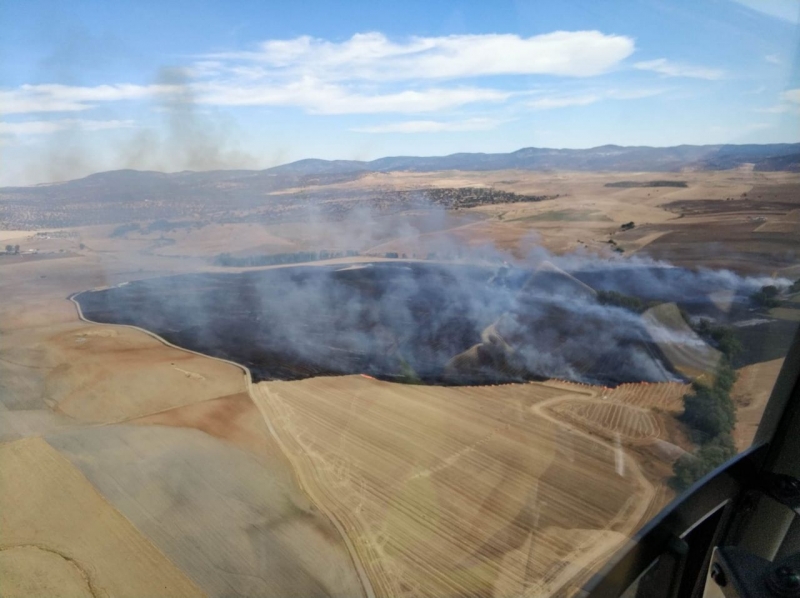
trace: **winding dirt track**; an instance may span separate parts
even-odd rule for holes
[[[294,382],[266,382],[255,385],[265,409],[319,493],[343,519],[379,596],[410,595],[451,596],[472,592],[482,595],[494,567],[521,584],[515,594],[549,595],[580,580],[638,528],[656,493],[632,456],[622,454],[615,445],[578,430],[547,412],[547,408],[593,394],[587,389],[567,394],[559,385],[535,384],[453,388],[405,386],[352,376]],[[514,555],[515,543],[499,533],[535,506],[524,497],[534,483],[548,505],[568,501],[567,512],[581,515],[553,525],[573,539],[566,543],[537,536],[538,550],[549,554]],[[572,485],[599,455],[611,456],[610,472],[583,479],[596,492],[590,497],[570,496]],[[555,461],[555,471],[548,471],[558,442],[556,428],[569,435],[577,462]],[[507,568],[520,559],[531,564],[519,574]],[[614,482],[614,454],[619,455],[621,481]],[[393,524],[394,536],[388,538],[382,526]],[[509,563],[496,555],[509,554]],[[551,439],[541,444],[543,432]],[[560,479],[564,474],[574,482]]]
[[[627,524],[615,530],[621,533],[622,537],[608,537],[602,542],[595,542],[586,553],[581,554],[582,567],[566,567],[560,576],[547,581],[547,587],[532,588],[525,596],[546,595],[564,586],[581,573],[581,569],[590,569],[608,559],[609,555],[638,530],[656,497],[656,489],[643,473],[637,461],[620,448],[571,426],[551,415],[548,411],[555,405],[570,400],[562,397],[555,397],[530,406],[531,412],[558,425],[569,428],[571,432],[604,447],[621,452],[625,463],[624,472],[632,475],[644,492],[644,497],[633,497],[620,512],[615,523],[620,524],[627,521]]]

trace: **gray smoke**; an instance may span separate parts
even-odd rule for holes
[[[139,132],[127,143],[120,147],[118,157],[115,161],[119,167],[161,171],[239,169],[255,168],[259,161],[240,148],[239,141],[241,132],[233,120],[219,112],[197,106],[195,94],[185,69],[165,67],[158,72],[155,83],[171,91],[157,96],[156,112],[163,118],[159,129],[146,129]]]
[[[412,247],[423,238],[426,252],[433,244],[446,259],[331,266],[302,266],[227,274],[205,274],[139,281],[120,288],[88,294],[81,299],[89,318],[142,325],[190,348],[234,359],[251,367],[258,378],[293,378],[326,373],[364,373],[398,379],[418,377],[428,381],[464,383],[550,377],[601,383],[672,380],[677,376],[656,347],[658,342],[696,344],[697,338],[666,329],[654,339],[639,314],[599,302],[591,289],[610,290],[658,302],[671,301],[708,306],[710,293],[729,291],[744,305],[750,293],[764,283],[783,283],[775,279],[742,277],[728,271],[684,269],[645,258],[621,259],[588,254],[554,255],[539,247],[520,260],[490,245],[475,247],[441,234],[430,240],[431,231],[450,228],[456,215],[437,206],[420,204],[419,219],[427,228],[414,226],[410,217],[358,207],[333,222],[311,201],[303,225],[303,241],[309,249],[349,249],[380,254],[399,238],[401,247]]]

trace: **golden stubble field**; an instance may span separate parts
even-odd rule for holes
[[[262,382],[254,387],[258,402],[311,496],[341,522],[366,568],[377,596],[548,595],[582,578],[639,525],[655,501],[663,501],[662,481],[644,474],[632,446],[670,437],[655,406],[674,406],[687,386],[676,384],[654,384],[614,390],[575,384],[543,383],[458,388],[399,385],[357,375],[290,382]]]
[[[346,596],[484,595],[493,596],[545,595],[577,587],[625,538],[673,496],[665,484],[673,460],[691,446],[676,420],[684,384],[624,385],[612,390],[562,382],[467,388],[400,386],[356,376],[252,385],[240,367],[171,347],[142,330],[81,322],[70,294],[152,276],[219,270],[207,260],[221,250],[276,252],[309,248],[320,226],[297,225],[218,224],[151,237],[110,238],[111,226],[81,227],[74,237],[37,238],[34,231],[3,231],[2,241],[40,252],[0,261],[0,477],[0,595],[49,596],[55,588],[68,588],[73,595]],[[749,235],[792,235],[794,219],[758,221],[746,210],[682,215],[659,205],[727,198],[796,180],[794,174],[737,172],[679,174],[391,173],[344,183],[362,189],[492,185],[508,191],[562,195],[558,199],[532,204],[496,205],[447,216],[424,231],[396,224],[404,217],[395,215],[365,254],[399,251],[420,255],[443,244],[492,245],[520,256],[538,245],[556,253],[577,250],[609,252],[609,237],[630,253],[670,250],[669,235],[686,234],[693,253],[679,258],[690,262],[709,249],[703,232],[719,226],[746,231],[730,244],[740,256],[757,261],[761,247],[749,254]],[[767,362],[744,371],[733,393],[741,411],[736,440],[743,448],[753,433],[780,362]],[[687,179],[689,188],[607,188],[607,181]],[[796,266],[775,267],[787,277],[799,272]],[[618,230],[628,220],[638,223],[633,231]],[[363,256],[344,263],[378,259]]]

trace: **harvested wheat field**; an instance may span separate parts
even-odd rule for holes
[[[776,379],[784,362],[783,358],[743,367],[737,371],[738,376],[730,395],[737,408],[737,423],[733,434],[738,450],[743,450],[750,446],[753,440]]]
[[[233,444],[191,427],[191,417],[184,428],[167,425],[107,425],[60,433],[47,438],[49,443],[71,461],[116,509],[210,596],[362,596],[361,585],[338,533],[297,488],[277,449],[259,458]]]
[[[675,382],[652,383],[644,382],[621,384],[613,388],[603,387],[561,380],[549,380],[546,385],[562,388],[566,391],[590,398],[597,398],[652,409],[657,409],[674,413],[682,411],[683,407],[682,398],[691,388],[690,384]]]
[[[625,534],[634,531],[653,496],[653,487],[630,456],[621,457],[609,443],[573,429],[547,413],[546,405],[586,394],[573,394],[561,387],[538,383],[477,387],[431,387],[393,384],[358,375],[287,382],[264,382],[253,387],[261,410],[271,423],[308,494],[343,527],[379,596],[508,596],[497,588],[526,588],[526,592],[554,591],[590,567],[596,545],[564,543],[556,529],[609,530]],[[619,544],[614,534],[601,551],[605,555]],[[526,565],[509,569],[508,560],[524,560]]]
[[[678,382],[674,382],[654,384],[644,382],[636,383],[622,384],[613,389],[605,390],[602,396],[611,400],[642,407],[659,409],[672,412],[680,412],[683,408],[682,398],[690,390],[691,385]]]
[[[648,440],[663,435],[664,431],[658,416],[650,410],[608,401],[571,400],[558,403],[552,407],[552,411],[558,416],[568,421],[587,427],[590,431],[599,435],[622,439],[626,441],[635,441]]]
[[[5,596],[149,596],[204,596],[203,592],[118,512],[111,507],[80,472],[40,437],[0,445],[0,535],[0,595]]]
[[[119,422],[183,405],[245,391],[245,380],[242,370],[234,365],[168,346],[163,341],[142,331],[127,327],[85,324],[81,326],[71,326],[48,339],[48,350],[54,353],[53,361],[58,364],[47,372],[45,379],[45,393],[50,407],[58,413],[82,422]]]

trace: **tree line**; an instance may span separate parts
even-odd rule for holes
[[[227,267],[251,267],[309,262],[344,257],[354,257],[360,255],[358,251],[352,250],[321,250],[319,251],[305,251],[245,256],[234,256],[229,253],[223,253],[216,256],[212,262],[216,265]]]
[[[715,325],[702,319],[694,328],[697,333],[719,349],[722,354],[713,383],[707,384],[697,381],[693,382],[691,391],[683,397],[684,411],[680,419],[691,428],[695,440],[700,446],[692,453],[683,455],[674,463],[672,483],[677,490],[683,490],[726,461],[736,455],[737,451],[732,435],[736,422],[736,408],[730,393],[738,375],[731,364],[734,357],[742,351],[742,345],[732,329],[728,327]]]
[[[660,304],[656,301],[645,301],[638,297],[624,294],[616,291],[610,291],[598,290],[596,297],[599,303],[603,305],[609,305],[623,308],[635,313],[640,314],[650,308]]]
[[[781,296],[794,294],[800,291],[800,278],[788,286],[780,288],[775,285],[767,285],[763,286],[756,292],[751,295],[751,301],[758,307],[768,309],[780,306],[782,302]]]

